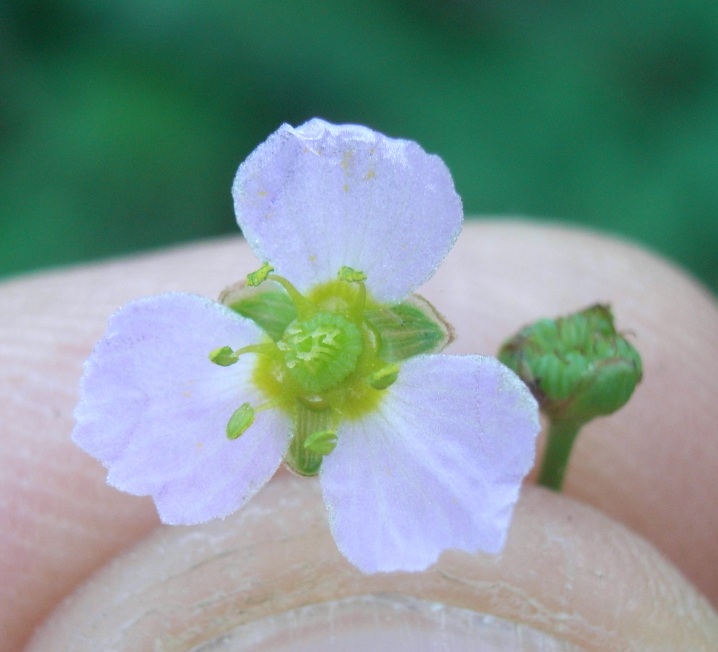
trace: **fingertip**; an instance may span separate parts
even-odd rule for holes
[[[104,569],[70,598],[37,633],[28,651],[103,649],[125,650],[152,649],[167,643],[189,649],[233,641],[238,649],[250,649],[260,627],[263,636],[279,624],[294,623],[292,643],[300,648],[306,635],[320,647],[354,632],[375,633],[405,628],[407,605],[426,642],[446,640],[446,629],[419,615],[423,609],[444,611],[445,619],[470,618],[504,628],[509,623],[515,636],[544,638],[544,649],[597,651],[686,649],[708,651],[718,637],[718,619],[705,600],[650,545],[600,513],[563,496],[537,488],[528,488],[520,501],[505,550],[498,556],[448,552],[427,572],[362,575],[338,553],[328,529],[319,490],[315,481],[285,476],[272,482],[250,505],[228,520],[190,528],[164,528]],[[296,626],[310,620],[310,628]]]
[[[675,265],[633,243],[575,227],[522,221],[475,221],[467,224],[456,246],[434,278],[422,291],[454,325],[458,336],[452,351],[496,354],[501,343],[525,325],[545,317],[565,315],[599,302],[612,305],[617,329],[626,333],[643,358],[644,377],[627,406],[609,417],[596,419],[583,429],[572,453],[563,491],[621,521],[656,545],[717,605],[718,601],[718,523],[713,505],[718,504],[718,484],[713,480],[718,463],[718,439],[714,435],[718,412],[718,374],[718,305],[705,288]]]

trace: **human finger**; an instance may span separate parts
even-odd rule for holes
[[[527,321],[601,300],[613,302],[620,324],[636,331],[646,367],[646,380],[630,406],[612,418],[599,422],[582,435],[569,471],[567,491],[594,504],[647,535],[708,594],[715,596],[715,580],[705,567],[715,568],[715,521],[709,508],[715,490],[707,480],[717,457],[709,437],[714,407],[708,399],[715,381],[704,372],[716,320],[715,309],[707,297],[679,272],[652,256],[616,241],[565,229],[489,222],[467,226],[456,247],[424,293],[452,320],[459,334],[457,350],[487,353],[495,351],[501,339]],[[104,469],[70,445],[69,436],[81,363],[103,331],[108,314],[131,298],[171,290],[191,291],[210,296],[257,265],[246,245],[234,239],[173,250],[165,253],[22,279],[4,285],[2,297],[3,392],[0,399],[6,419],[0,447],[0,496],[6,526],[0,534],[1,594],[6,605],[1,630],[6,641],[18,641],[78,581],[157,524],[151,501],[117,493],[104,485]],[[683,396],[671,379],[693,390]]]
[[[587,231],[559,226],[500,222],[469,229],[424,291],[457,325],[459,352],[497,351],[503,339],[539,318],[560,316],[595,303],[610,303],[619,329],[626,331],[643,358],[644,379],[627,405],[612,417],[597,419],[582,430],[569,463],[563,491],[621,521],[656,545],[714,602],[718,605],[718,521],[714,507],[718,502],[718,483],[714,482],[718,461],[718,439],[714,436],[718,416],[718,374],[718,310],[714,297],[687,275],[668,262],[632,244]]]
[[[718,637],[718,618],[706,602],[668,562],[643,540],[595,510],[546,489],[527,487],[516,511],[506,548],[499,556],[448,552],[427,572],[364,575],[345,561],[337,550],[328,528],[317,483],[286,475],[273,481],[244,509],[224,521],[187,528],[161,527],[126,554],[106,566],[59,608],[37,634],[27,652],[111,650],[306,650],[327,648],[347,650],[434,649],[439,645],[456,650],[519,650],[611,652],[674,650],[709,651]]]

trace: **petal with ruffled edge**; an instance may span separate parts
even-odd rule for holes
[[[225,435],[228,418],[245,400],[256,405],[263,401],[251,381],[253,356],[244,356],[232,367],[220,367],[210,362],[207,353],[225,344],[235,348],[259,342],[263,336],[259,327],[223,306],[201,297],[182,294],[167,294],[133,301],[111,317],[106,334],[85,364],[73,438],[74,442],[109,468],[108,483],[126,492],[153,496],[163,523],[192,525],[234,512],[268,481],[279,465],[288,445],[289,420],[275,409],[258,412],[254,424],[238,439],[230,442]]]
[[[336,449],[326,457],[319,473],[332,531],[340,551],[364,573],[425,570],[446,548],[494,553],[502,549],[513,509],[518,498],[521,482],[533,462],[539,423],[536,403],[524,384],[512,372],[491,357],[435,355],[412,358],[402,366],[397,382],[388,389],[379,410],[363,419],[341,425]]]
[[[335,126],[319,119],[314,119],[295,129],[285,124],[254,151],[240,167],[233,185],[233,193],[238,223],[254,252],[261,260],[270,262],[279,274],[287,276],[301,291],[334,278],[342,265],[358,269],[367,274],[367,287],[376,299],[382,302],[397,302],[429,278],[450,249],[459,233],[463,216],[461,201],[455,190],[449,171],[439,157],[427,154],[414,142],[388,138],[365,127],[350,125]]]

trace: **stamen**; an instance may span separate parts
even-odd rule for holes
[[[249,427],[253,424],[256,414],[265,410],[285,407],[292,402],[285,397],[278,397],[264,402],[257,406],[253,406],[246,402],[241,405],[232,415],[226,427],[226,432],[228,439],[232,440],[236,439],[249,429]]]
[[[332,452],[335,448],[337,443],[337,438],[336,431],[332,430],[325,430],[312,433],[305,440],[303,444],[304,448],[319,455],[325,456]]]
[[[282,276],[273,274],[274,268],[267,261],[257,270],[247,275],[247,284],[251,287],[255,287],[267,280],[273,281],[281,285],[287,292],[297,310],[298,315],[302,317],[306,317],[314,312],[315,308],[297,289],[289,280]]]
[[[266,355],[272,355],[276,349],[274,345],[270,343],[265,344],[251,345],[234,350],[229,346],[225,346],[219,347],[208,354],[210,361],[220,366],[230,366],[234,364],[238,361],[240,355],[247,353],[254,353]]]
[[[229,440],[234,440],[241,436],[254,422],[255,412],[250,403],[244,403],[233,413],[226,427],[226,434]]]
[[[367,381],[372,388],[378,390],[382,390],[387,388],[393,384],[397,380],[400,368],[398,364],[390,364],[386,366],[368,376]]]
[[[276,349],[275,344],[267,342],[262,344],[253,345],[249,345],[236,350],[235,353],[238,356],[242,354],[249,353],[254,353],[262,355],[273,355]]]
[[[265,281],[269,275],[274,269],[267,261],[257,270],[247,275],[247,284],[251,287],[255,287],[259,285]]]
[[[354,305],[350,308],[350,316],[356,320],[361,320],[366,304],[366,287],[364,282],[367,278],[365,273],[347,266],[342,266],[337,274],[339,279],[348,283],[354,283],[358,285],[358,290]]]
[[[352,268],[347,266],[342,266],[338,273],[338,279],[351,283],[356,283],[361,282],[366,280],[366,274],[360,270],[356,270]]]
[[[351,318],[358,321],[362,320],[366,304],[366,285],[362,282],[357,282],[358,288],[357,296],[354,303],[351,307],[349,313]]]
[[[269,274],[266,278],[279,284],[284,288],[297,309],[298,318],[305,319],[317,310],[315,306],[304,297],[291,282],[284,277],[274,274]]]
[[[238,361],[238,355],[228,346],[222,346],[210,352],[208,356],[211,362],[220,366],[230,366],[234,364]]]

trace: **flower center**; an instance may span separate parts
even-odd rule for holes
[[[209,354],[211,362],[224,366],[234,365],[242,354],[258,354],[252,377],[254,383],[267,400],[256,407],[244,402],[233,414],[227,426],[227,436],[234,440],[252,426],[256,411],[272,408],[283,409],[293,422],[290,444],[284,462],[301,475],[316,475],[324,456],[329,455],[337,444],[337,427],[342,420],[360,418],[378,407],[386,389],[397,380],[399,364],[386,362],[379,353],[381,339],[376,328],[367,320],[367,311],[377,310],[364,285],[365,274],[347,267],[340,269],[337,278],[315,287],[306,295],[302,294],[286,278],[272,273],[272,267],[266,264],[248,276],[248,287],[253,288],[268,280],[275,285],[259,293],[249,290],[244,306],[267,333],[265,341],[235,350],[228,346],[218,348]]]
[[[356,368],[364,347],[360,330],[356,325],[341,315],[328,312],[318,312],[305,321],[296,320],[288,326],[277,347],[283,354],[284,362],[289,373],[304,391],[310,394],[316,394],[335,387],[349,376]]]

